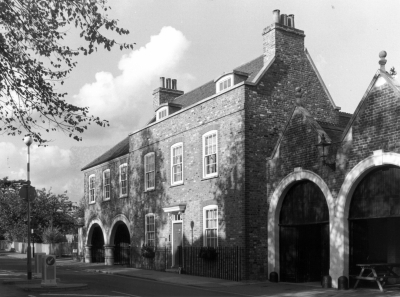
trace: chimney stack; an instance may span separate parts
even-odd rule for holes
[[[173,102],[174,99],[184,94],[184,92],[179,90],[177,90],[177,80],[175,79],[160,77],[160,87],[154,90],[153,93],[153,106],[154,110],[158,110],[159,106],[165,103],[169,103]]]
[[[280,14],[280,10],[277,9],[273,11],[273,22],[270,26],[266,27],[263,31],[264,65],[269,63],[274,57],[278,57],[282,59],[290,60],[304,52],[304,31],[295,28],[294,15]]]

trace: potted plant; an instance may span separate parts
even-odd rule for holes
[[[143,244],[141,249],[141,253],[142,257],[149,258],[151,259],[155,257],[155,252],[154,247],[144,244]]]
[[[200,247],[199,258],[206,260],[212,261],[216,260],[217,256],[217,252],[215,248],[213,247],[202,247],[201,249]]]

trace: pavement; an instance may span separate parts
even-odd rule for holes
[[[378,288],[360,288],[347,290],[327,289],[322,288],[319,283],[305,283],[301,284],[285,283],[272,283],[268,281],[245,281],[237,282],[220,279],[165,272],[152,270],[146,270],[121,266],[117,265],[113,266],[107,266],[101,263],[86,263],[74,261],[70,258],[58,258],[56,263],[58,267],[63,267],[67,269],[83,270],[89,272],[108,274],[112,274],[120,276],[157,281],[167,283],[178,285],[200,287],[211,289],[241,286],[245,286],[250,297],[253,287],[268,287],[268,293],[261,296],[258,294],[252,295],[257,297],[272,296],[319,296],[340,297],[344,296],[349,297],[364,296],[362,297],[373,296],[400,296],[400,286],[396,287],[388,287],[384,292],[380,292]],[[61,287],[57,288],[41,288],[39,283],[21,285],[26,290],[40,292],[48,292],[54,289],[61,291],[82,289],[86,288],[80,284],[68,284],[60,282]],[[22,258],[26,258],[26,254],[11,253],[7,253],[6,257]]]

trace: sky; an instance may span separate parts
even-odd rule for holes
[[[262,55],[262,29],[272,23],[272,10],[280,9],[281,14],[295,14],[295,27],[305,32],[305,45],[318,69],[335,103],[342,111],[352,113],[357,106],[379,66],[379,52],[383,50],[387,52],[386,70],[395,67],[400,74],[400,50],[399,25],[400,0],[373,1],[319,0],[288,1],[242,0],[108,0],[112,8],[108,17],[119,19],[119,26],[131,31],[128,36],[116,36],[107,32],[107,36],[122,42],[136,43],[134,50],[100,50],[92,55],[79,57],[78,64],[60,91],[68,92],[67,101],[80,106],[88,106],[91,113],[110,122],[110,127],[104,128],[92,126],[82,136],[84,141],[78,142],[59,132],[48,135],[52,140],[48,147],[39,147],[33,143],[31,150],[31,182],[37,188],[51,189],[55,193],[67,192],[72,201],[78,201],[83,195],[83,174],[79,169],[123,139],[130,133],[144,126],[153,115],[152,100],[152,91],[159,86],[159,77],[163,76],[177,79],[177,89],[187,92],[242,64]],[[12,137],[0,134],[0,178],[7,176],[11,179],[26,179],[26,158],[27,150],[21,136]],[[76,47],[82,43],[78,36],[71,36],[68,40],[69,44]]]

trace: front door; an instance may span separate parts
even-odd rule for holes
[[[175,267],[179,267],[179,252],[178,247],[182,245],[182,222],[175,222],[177,223],[173,223],[172,246],[173,265],[171,266]]]

